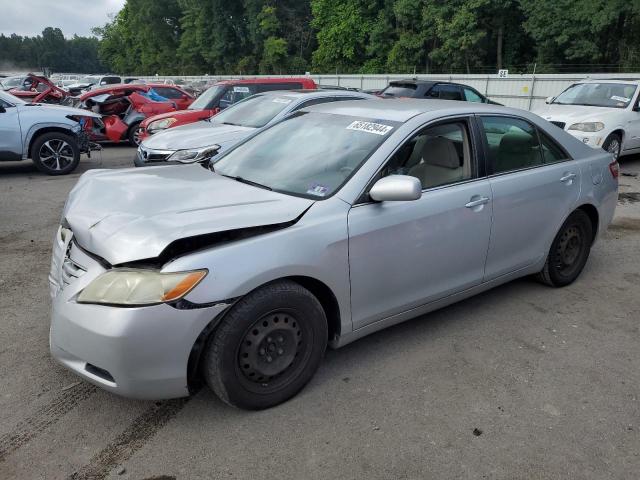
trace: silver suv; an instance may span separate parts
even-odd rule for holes
[[[88,132],[101,121],[100,116],[91,112],[74,108],[58,106],[28,103],[6,92],[0,92],[0,161],[13,161],[31,159],[39,170],[50,175],[61,175],[70,173],[77,167],[82,153],[89,153],[89,141]]]

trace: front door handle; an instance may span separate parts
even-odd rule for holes
[[[569,182],[577,177],[577,174],[575,173],[568,173],[561,177],[560,181],[563,183]]]
[[[481,197],[475,200],[472,200],[465,205],[466,208],[473,208],[478,206],[483,205],[488,203],[490,199],[487,197]]]

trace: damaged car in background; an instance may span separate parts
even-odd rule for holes
[[[11,161],[31,159],[39,170],[50,175],[61,175],[71,173],[77,166],[83,153],[90,154],[90,137],[94,131],[102,127],[100,116],[89,111],[66,107],[28,103],[6,92],[0,92],[0,161]]]
[[[233,105],[210,119],[166,130],[145,139],[138,148],[134,162],[137,167],[162,164],[168,162],[191,163],[206,161],[215,155],[219,155],[237,143],[259,130],[277,122],[293,112],[313,105],[338,101],[354,100],[377,99],[375,96],[349,91],[294,90],[261,93],[254,95]]]
[[[93,134],[92,140],[97,142],[108,141],[114,142],[127,141],[135,147],[140,143],[139,128],[142,121],[148,117],[162,113],[175,111],[186,108],[190,105],[194,98],[185,91],[176,86],[148,84],[126,84],[101,88],[87,92],[78,97],[69,97],[62,103],[93,111],[101,115],[103,120],[103,128]]]
[[[10,89],[9,93],[25,101],[33,103],[49,103],[56,104],[60,103],[69,96],[68,92],[58,87],[46,77],[30,73],[21,78],[20,84]]]
[[[315,374],[327,346],[339,347],[373,332],[423,314],[520,277],[533,274],[551,287],[570,285],[583,271],[592,245],[612,221],[617,201],[618,165],[607,152],[594,150],[537,116],[521,110],[468,102],[359,100],[323,104],[302,109],[236,145],[204,169],[199,164],[120,170],[93,170],[84,174],[70,193],[56,231],[49,279],[52,302],[50,345],[53,358],[79,376],[111,392],[131,397],[156,399],[187,396],[202,379],[225,402],[246,409],[270,408],[296,395]]]

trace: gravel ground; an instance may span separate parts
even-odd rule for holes
[[[49,304],[47,280],[52,239],[66,195],[81,173],[90,168],[115,168],[131,166],[134,149],[111,145],[69,176],[55,178],[38,174],[30,163],[0,163],[0,361],[0,479],[207,479],[211,478],[384,479],[414,478],[453,479],[637,479],[640,468],[640,348],[640,177],[622,176],[620,203],[614,225],[594,249],[582,277],[570,287],[554,291],[525,278],[453,306],[378,333],[328,354],[316,377],[298,397],[272,410],[249,413],[229,408],[204,389],[190,399],[147,403],[122,399],[83,382],[50,360],[48,349]],[[640,157],[622,161],[624,173],[640,173]]]

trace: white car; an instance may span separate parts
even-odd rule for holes
[[[639,91],[640,81],[632,80],[599,80],[581,82],[572,85],[556,97],[547,98],[545,107],[533,111],[535,113],[571,134],[590,147],[603,149],[611,153],[615,159],[621,156],[640,152],[640,118]]]

